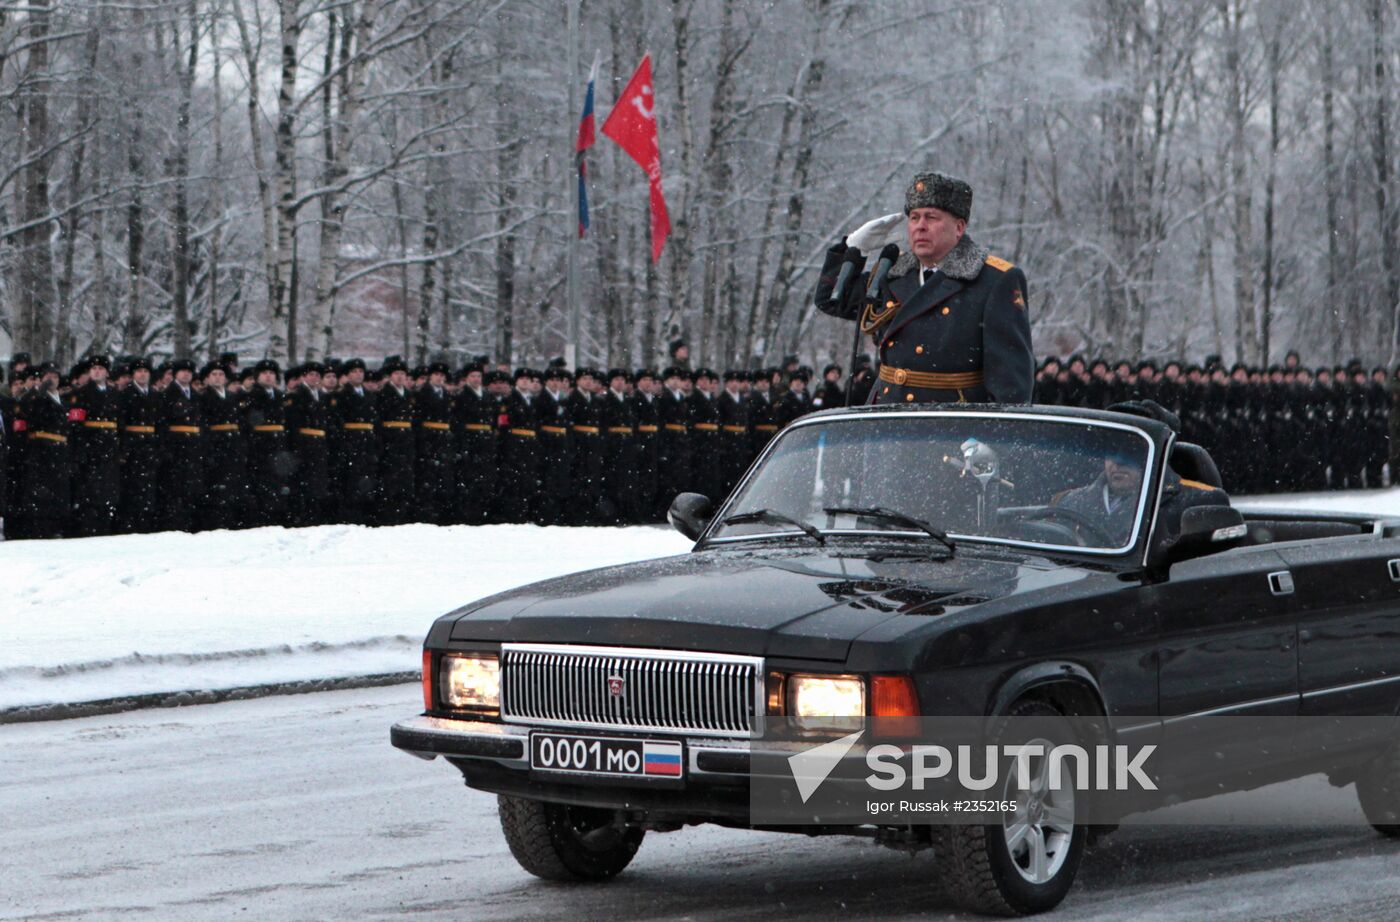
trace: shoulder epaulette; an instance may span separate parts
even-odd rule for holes
[[[1015,267],[1013,263],[994,255],[990,255],[985,260],[986,264],[1000,271],[1005,272]]]

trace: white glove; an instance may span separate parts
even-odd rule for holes
[[[847,246],[856,248],[866,255],[874,253],[893,240],[894,235],[904,220],[903,212],[897,212],[868,221],[847,237]]]

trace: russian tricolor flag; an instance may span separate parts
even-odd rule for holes
[[[580,239],[584,236],[590,224],[586,185],[586,164],[585,153],[595,142],[594,94],[600,59],[600,53],[596,53],[589,77],[576,143],[577,174],[579,207],[578,222]]]
[[[680,777],[682,773],[681,754],[681,745],[677,743],[643,741],[643,774]]]

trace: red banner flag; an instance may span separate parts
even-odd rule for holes
[[[650,57],[646,54],[602,126],[602,132],[621,146],[627,154],[643,168],[647,175],[650,193],[652,253],[653,262],[657,262],[671,229],[661,185],[661,168]]]

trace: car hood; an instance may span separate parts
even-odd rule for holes
[[[835,661],[844,661],[853,639],[893,618],[929,618],[1076,578],[1082,571],[1039,558],[977,557],[961,549],[956,559],[940,560],[905,553],[770,549],[715,549],[579,573],[525,586],[471,605],[451,614],[453,640],[642,646]]]

